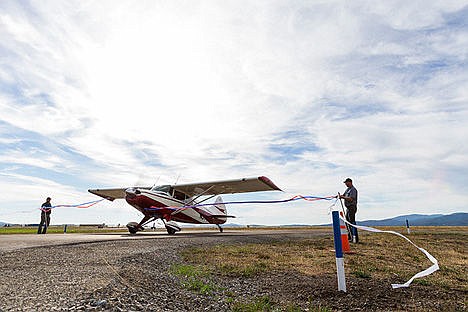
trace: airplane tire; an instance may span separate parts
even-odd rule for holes
[[[134,222],[129,222],[127,225],[128,230],[130,234],[136,234],[138,231],[138,223]]]
[[[165,227],[169,235],[173,235],[177,232],[181,230],[181,229],[175,222],[171,221],[167,222]]]

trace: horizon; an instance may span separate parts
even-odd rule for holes
[[[331,225],[331,223],[311,224],[294,223],[288,224],[270,224],[272,225],[264,224],[243,224],[232,222],[220,225],[225,227],[234,226],[294,226],[326,226]],[[386,218],[382,219],[377,219],[357,220],[359,226],[359,222],[380,221],[390,220],[395,219],[400,217],[419,216],[429,217],[432,216],[450,216],[456,214],[468,214],[467,212],[455,212],[448,214],[418,214],[400,215]],[[63,223],[57,224],[51,223],[51,226],[62,226],[66,225],[77,226],[82,226],[99,225],[103,224],[110,227],[120,227],[125,228],[125,224],[92,223],[82,224]],[[215,228],[215,224],[202,224],[182,223],[178,223],[182,227],[211,227]],[[29,225],[34,226],[39,224],[37,223],[29,223],[25,224],[4,222],[3,220],[0,220],[0,224],[13,225]],[[146,225],[146,228],[153,225],[151,223],[156,223],[159,225],[155,227],[163,229],[164,225],[157,221],[153,221]],[[404,224],[401,226],[405,226]]]

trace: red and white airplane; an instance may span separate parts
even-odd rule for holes
[[[124,198],[132,206],[144,214],[143,218],[139,223],[135,222],[131,222],[126,225],[131,235],[143,230],[143,226],[155,220],[160,219],[164,222],[167,232],[172,235],[181,230],[176,222],[200,224],[216,224],[222,233],[222,229],[220,224],[224,224],[229,216],[220,196],[220,194],[228,194],[252,192],[277,190],[282,191],[271,180],[266,177],[262,176],[260,177],[199,183],[168,185],[164,185],[149,187],[137,187],[102,189],[90,189],[89,192],[111,201],[117,199]],[[214,204],[210,205],[200,204],[216,196],[218,196]]]

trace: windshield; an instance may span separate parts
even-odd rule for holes
[[[170,194],[171,186],[169,185],[161,185],[159,186],[155,186],[150,190],[155,191],[157,191],[166,193]]]

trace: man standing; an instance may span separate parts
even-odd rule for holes
[[[341,199],[344,199],[344,203],[347,209],[346,214],[346,220],[352,224],[356,225],[355,215],[357,210],[358,191],[353,185],[352,179],[348,178],[343,182],[346,184],[347,188],[343,195],[339,195]],[[352,240],[353,243],[358,243],[358,233],[357,228],[351,226],[351,230]]]
[[[46,202],[41,205],[41,221],[38,228],[38,234],[45,234],[50,223],[51,206],[52,208],[51,202],[51,198],[47,196]]]

